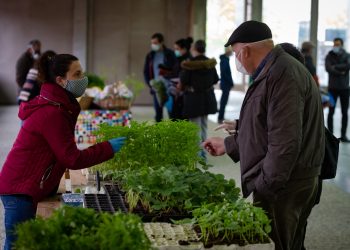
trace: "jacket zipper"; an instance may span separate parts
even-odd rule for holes
[[[40,189],[43,189],[44,187],[44,183],[50,176],[52,171],[53,165],[52,163],[45,171],[41,179],[40,184]]]

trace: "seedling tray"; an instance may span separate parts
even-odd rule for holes
[[[136,214],[141,217],[143,222],[164,222],[171,223],[172,220],[181,220],[187,218],[192,218],[191,214],[180,214],[176,211],[173,210],[168,213],[149,213],[151,212],[145,210],[141,203],[139,202],[136,207],[136,208],[133,209],[132,213]],[[109,184],[103,184],[104,187],[107,194],[111,197],[118,195],[121,197],[121,202],[125,208],[126,209],[119,209],[123,211],[125,210],[130,212],[129,205],[126,201],[125,196],[125,192],[121,190],[120,185],[116,184],[112,184],[108,183]]]
[[[125,213],[127,212],[127,210],[124,204],[120,195],[98,194],[85,194],[84,197],[84,207],[89,208],[91,208],[98,212],[107,212],[114,213],[118,211],[121,211]]]

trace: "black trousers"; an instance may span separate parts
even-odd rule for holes
[[[230,91],[232,87],[233,86],[224,86],[220,89],[222,90],[222,95],[220,101],[220,105],[218,117],[218,120],[222,120],[224,119],[225,109],[228,102]]]
[[[318,177],[290,181],[287,186],[278,196],[275,201],[272,202],[265,199],[259,194],[255,192],[253,196],[255,205],[263,208],[271,220],[272,231],[270,234],[271,239],[274,241],[276,250],[298,250],[302,249],[303,245],[305,226],[308,218],[314,205],[318,189]]]
[[[334,107],[329,107],[328,119],[327,120],[328,129],[333,133],[333,117],[338,97],[339,97],[341,106],[342,117],[341,136],[341,137],[345,137],[346,135],[347,126],[348,122],[348,117],[349,99],[349,89],[339,90],[331,90],[330,88],[329,92],[332,96],[334,99],[335,103]]]

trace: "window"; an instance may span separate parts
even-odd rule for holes
[[[216,58],[218,63],[217,67],[218,73],[220,72],[219,65],[219,56],[224,53],[224,44],[225,44],[235,28],[239,26],[244,20],[244,0],[207,0],[207,19],[206,28],[207,56],[211,58]],[[232,58],[230,62],[233,79],[235,83],[242,83],[242,74],[236,71],[234,61]]]
[[[328,74],[325,70],[325,58],[328,53],[332,48],[333,44],[333,39],[340,36],[344,41],[344,47],[349,53],[350,49],[350,0],[339,0],[335,1],[323,0],[319,0],[319,10],[318,33],[318,47],[317,68],[317,72],[321,85],[326,86],[328,85]]]

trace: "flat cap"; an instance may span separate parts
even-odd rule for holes
[[[223,46],[227,47],[236,43],[250,43],[272,38],[272,33],[269,27],[264,23],[256,21],[250,20],[252,21],[248,21],[244,22],[235,29],[225,45]]]

